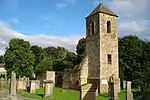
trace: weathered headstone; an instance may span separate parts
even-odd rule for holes
[[[22,78],[21,78],[17,80],[17,90],[26,90],[26,81]]]
[[[45,97],[49,97],[49,98],[53,99],[53,89],[54,85],[53,81],[49,81],[51,80],[43,82],[45,83],[44,94]]]
[[[133,82],[127,81],[126,84],[126,100],[133,100],[133,94],[131,90],[131,83]]]
[[[126,81],[123,81],[123,89],[126,89]]]
[[[29,87],[30,85],[30,81],[28,76],[27,79],[27,85],[25,86]]]
[[[55,72],[53,71],[46,71],[46,80],[52,80],[55,84]]]
[[[30,93],[35,93],[36,91],[36,85],[35,80],[31,80],[30,89]]]
[[[119,100],[119,97],[117,88],[117,86],[118,88],[117,83],[113,82],[108,84],[111,84],[109,85],[110,87],[110,99],[108,100]]]
[[[39,89],[40,87],[40,80],[35,80],[36,85],[36,89]]]
[[[55,72],[53,71],[47,71],[46,74],[46,80],[43,82],[45,83],[44,94],[45,97],[49,97],[49,98],[53,99],[53,88],[55,85]]]
[[[12,70],[11,76],[10,89],[9,93],[12,95],[16,95],[16,73],[13,71]]]
[[[109,84],[109,90],[110,96],[109,100],[119,100],[119,95],[118,92],[119,94],[118,87],[118,81],[116,81],[113,75],[110,77]]]

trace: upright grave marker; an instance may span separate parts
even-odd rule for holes
[[[12,95],[16,95],[16,73],[13,71],[12,70],[11,76],[10,89],[9,93]]]
[[[53,99],[53,88],[55,85],[55,72],[53,71],[47,71],[46,74],[46,80],[43,82],[45,83],[44,94],[45,97],[49,97],[49,98]]]
[[[126,100],[133,100],[133,95],[131,89],[131,83],[133,82],[127,81],[126,84]]]

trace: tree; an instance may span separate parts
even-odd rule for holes
[[[150,42],[146,41],[143,45],[144,46],[143,49],[143,59],[141,59],[142,65],[141,70],[142,74],[140,74],[138,78],[136,80],[137,84],[138,82],[140,87],[141,85],[143,87],[145,91],[149,91],[150,89],[150,84],[149,86],[150,80],[150,76],[149,78],[150,74],[150,58],[149,60],[150,56]]]
[[[0,56],[0,63],[3,63],[3,56]]]
[[[46,51],[46,55],[49,57],[52,56],[57,55],[56,50],[57,52],[57,48],[53,47],[54,46],[50,46],[43,49]]]
[[[119,60],[120,76],[121,80],[128,80],[132,81],[135,85],[136,86],[138,85],[137,80],[134,79],[139,79],[140,75],[142,74],[141,69],[142,71],[142,63],[141,59],[143,59],[143,47],[144,41],[140,39],[136,36],[135,36],[129,35],[131,36],[126,36],[122,38],[119,39]]]
[[[79,40],[76,48],[77,58],[77,62],[76,63],[78,64],[82,61],[85,56],[86,44],[86,40],[87,39],[83,38]]]
[[[43,59],[44,60],[40,62],[37,66],[35,70],[36,75],[39,75],[47,71],[52,71],[53,69],[53,58],[51,57],[46,57]]]
[[[72,52],[69,51],[63,47],[56,47],[58,48],[52,47],[49,47],[45,48],[46,53],[47,51],[47,56],[50,57],[52,57],[53,63],[53,70],[57,71],[61,71],[65,69],[72,68],[73,68],[76,56],[76,54]]]
[[[6,69],[8,73],[9,76],[11,72],[14,71],[15,71],[17,76],[31,76],[33,72],[33,67],[34,63],[35,59],[34,61],[34,56],[31,50],[30,49],[30,43],[27,41],[22,40],[24,39],[14,38],[10,40],[9,45],[10,46],[6,47],[6,51],[4,55],[5,70]]]
[[[35,68],[36,69],[39,69],[37,68],[36,68],[38,64],[42,61],[43,61],[46,56],[46,54],[45,50],[40,47],[36,45],[32,46],[31,46],[30,50],[32,51],[35,57],[34,70],[36,72]]]

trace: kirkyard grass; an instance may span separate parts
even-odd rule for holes
[[[55,87],[54,90],[54,100],[79,100],[80,95],[79,91],[72,90],[59,88]],[[50,100],[45,98],[44,97],[44,90],[45,89],[41,88],[37,90],[36,93],[30,93],[22,91],[18,92],[19,94],[26,97],[33,98],[40,100]],[[99,96],[97,96],[96,100],[109,100],[109,95],[107,94],[102,94]],[[120,95],[119,93],[120,100],[125,100],[125,91],[121,91]]]

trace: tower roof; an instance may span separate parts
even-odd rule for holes
[[[107,14],[118,17],[118,16],[109,9],[104,5],[101,3],[85,18],[87,18],[97,13],[103,13]]]

